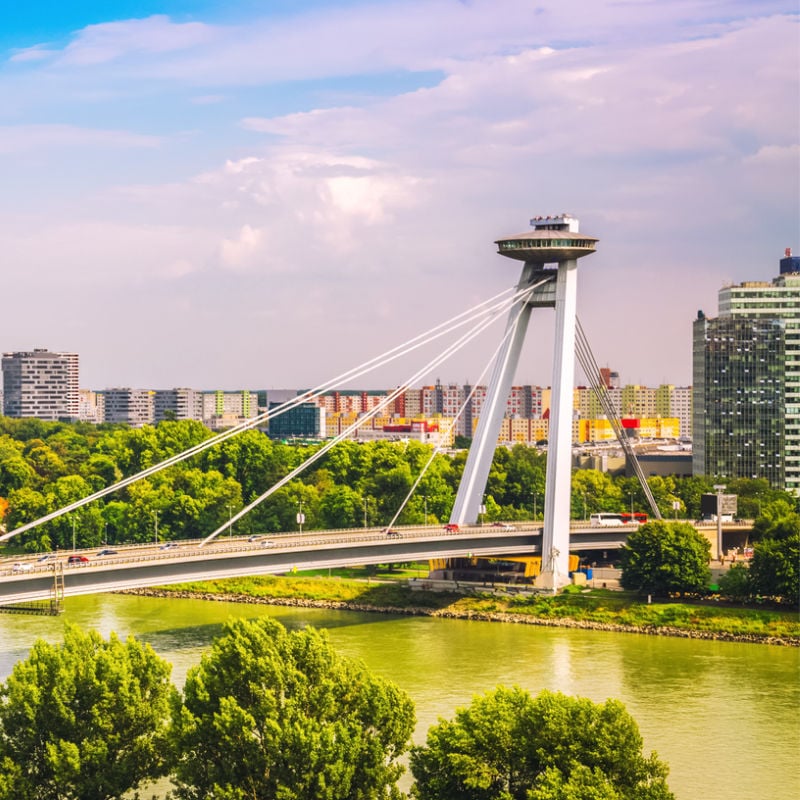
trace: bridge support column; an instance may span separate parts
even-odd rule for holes
[[[527,299],[520,299],[510,309],[506,327],[506,338],[496,360],[476,431],[459,486],[450,521],[457,524],[473,524],[477,521],[507,402],[530,318],[531,308]],[[527,262],[523,268],[516,291],[521,291],[532,284],[536,266]]]
[[[548,443],[543,536],[542,543],[542,572],[535,583],[542,588],[554,589],[568,582],[571,491],[573,391],[575,366],[576,314],[577,290],[577,260],[566,260],[558,264],[555,305],[556,317],[555,345]]]

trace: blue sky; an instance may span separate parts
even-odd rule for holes
[[[13,4],[0,0],[0,242],[6,267],[0,345],[4,351],[37,347],[80,352],[82,386],[307,387],[340,373],[515,283],[519,267],[495,255],[494,239],[525,230],[531,215],[570,211],[599,242],[598,252],[580,265],[578,313],[600,363],[618,370],[625,383],[691,383],[691,323],[699,309],[715,316],[717,290],[727,282],[772,279],[785,246],[800,251],[800,107],[797,3],[792,0],[540,0],[384,0],[380,2],[90,2]],[[516,381],[550,383],[552,312],[535,313]],[[500,331],[429,376],[447,381],[477,380]],[[400,384],[414,368],[395,365],[359,383],[378,386]]]

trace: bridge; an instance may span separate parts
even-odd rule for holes
[[[430,559],[475,557],[494,558],[521,554],[542,555],[542,526],[534,523],[522,523],[512,527],[470,526],[451,533],[440,526],[410,526],[394,529],[390,535],[378,528],[311,532],[304,534],[286,533],[247,538],[219,539],[209,546],[201,547],[199,540],[161,545],[127,545],[116,548],[116,554],[98,557],[96,549],[55,554],[50,558],[6,559],[0,563],[0,607],[46,601],[53,598],[56,569],[64,572],[70,596],[235,577],[290,573],[296,571],[385,563],[404,563]],[[570,546],[573,551],[614,551],[624,544],[633,526],[593,527],[581,521],[572,524]],[[725,532],[746,534],[749,526],[743,523],[724,523]],[[697,526],[710,538],[716,536],[716,524]],[[66,566],[66,558],[75,555],[87,557],[88,561]]]
[[[543,565],[537,585],[554,590],[567,582],[569,549],[616,548],[624,541],[625,527],[615,535],[609,527],[584,533],[570,524],[572,389],[576,357],[611,422],[641,484],[655,518],[662,516],[628,441],[609,402],[598,368],[575,314],[578,259],[595,252],[596,238],[578,233],[578,220],[567,214],[531,219],[532,230],[498,240],[498,254],[524,262],[518,285],[438,325],[431,330],[255,418],[216,435],[160,463],[1,535],[0,543],[93,502],[288,411],[451,332],[464,329],[459,338],[403,382],[358,421],[316,449],[310,457],[231,517],[193,549],[184,544],[180,552],[141,553],[81,566],[68,566],[60,589],[47,580],[59,571],[45,561],[2,576],[0,568],[0,603],[26,602],[58,591],[73,594],[241,575],[285,572],[292,569],[479,555],[540,554]],[[314,533],[311,537],[281,536],[271,548],[226,544],[219,536],[367,421],[387,408],[406,387],[430,375],[432,370],[502,316],[507,314],[505,331],[492,357],[473,388],[473,392],[493,363],[492,375],[449,521],[462,529],[456,537],[423,529],[409,529],[390,539],[377,530],[370,534]],[[541,527],[499,532],[476,527],[505,406],[532,312],[535,308],[555,309],[556,330],[543,523]],[[389,525],[392,529],[440,447],[436,448]],[[455,417],[461,417],[473,395],[468,395]]]

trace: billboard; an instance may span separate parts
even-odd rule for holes
[[[716,514],[734,516],[738,510],[738,496],[734,494],[702,494],[700,505],[701,516],[704,517],[716,516]],[[718,497],[720,503],[720,507],[718,512],[717,505]]]

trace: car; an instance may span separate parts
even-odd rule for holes
[[[29,562],[18,562],[13,564],[12,568],[12,572],[19,573],[32,571],[33,564]]]
[[[398,531],[391,529],[386,529],[384,534],[388,537],[393,538],[398,538],[400,537],[400,533]]]
[[[516,530],[515,526],[507,523],[499,522],[492,523],[492,527],[498,528],[503,530],[510,531]]]
[[[67,560],[67,565],[74,565],[81,564],[89,562],[89,558],[84,555],[70,555]]]
[[[97,553],[98,557],[114,555],[118,554],[116,550],[110,549],[103,549]]]
[[[261,540],[261,537],[258,535],[251,535],[248,539],[247,541],[253,543],[253,542],[257,542]]]
[[[271,547],[275,546],[275,542],[270,540],[266,540],[261,542],[261,546],[264,547]]]
[[[162,545],[161,545],[159,549],[162,550],[172,549],[178,547],[178,544],[175,542],[167,542]]]
[[[45,561],[51,560],[56,558],[56,555],[53,553],[46,553],[39,557],[37,560],[38,563],[47,562]]]
[[[444,530],[447,532],[459,532],[459,525],[455,523],[449,523],[444,526]]]

